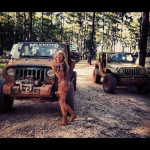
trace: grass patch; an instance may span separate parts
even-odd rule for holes
[[[3,69],[6,65],[7,64],[0,64],[0,69]]]
[[[6,65],[6,59],[1,57],[0,55],[0,69],[3,69]]]

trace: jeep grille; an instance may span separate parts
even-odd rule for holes
[[[124,70],[124,75],[127,77],[138,77],[142,76],[140,72],[140,69],[136,68],[127,68],[125,69]]]
[[[20,80],[24,79],[29,78],[36,80],[42,79],[40,80],[42,81],[46,80],[45,79],[47,69],[45,68],[17,68],[16,71],[16,80]]]

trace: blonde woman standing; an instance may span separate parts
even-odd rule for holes
[[[69,91],[70,87],[69,72],[68,73],[69,69],[69,66],[66,60],[64,52],[61,50],[57,52],[54,56],[54,60],[52,65],[52,69],[57,77],[58,79],[58,87],[59,99],[59,103],[61,110],[63,118],[61,122],[58,122],[58,125],[67,125],[68,123],[67,116],[67,112],[69,112],[71,116],[70,117],[69,122],[73,121],[76,117],[75,113],[73,111],[69,105],[65,102],[67,93]]]

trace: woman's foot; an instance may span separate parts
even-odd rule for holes
[[[69,120],[69,122],[72,122],[77,116],[75,114],[71,116]]]
[[[68,123],[65,121],[60,121],[62,122],[58,122],[57,124],[62,126],[66,126]]]

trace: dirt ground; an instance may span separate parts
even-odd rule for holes
[[[134,87],[118,87],[115,94],[109,94],[104,92],[101,84],[97,84],[93,83],[92,78],[92,74],[94,66],[94,62],[90,65],[83,61],[76,64],[75,70],[77,71],[77,89],[74,94],[75,100],[75,111],[77,118],[66,126],[58,126],[57,122],[61,120],[62,118],[61,112],[58,103],[39,102],[25,101],[27,100],[22,101],[16,100],[14,103],[13,108],[11,112],[7,114],[0,114],[0,138],[138,138],[145,138],[150,137],[150,93],[147,95],[138,94]]]

